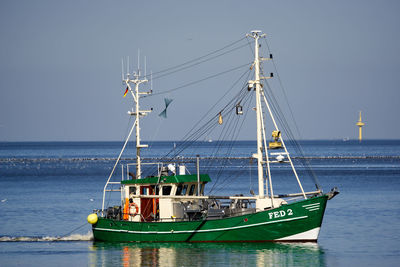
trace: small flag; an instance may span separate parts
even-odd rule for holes
[[[129,90],[129,87],[127,87],[125,92],[123,96],[124,98],[126,96]]]
[[[219,114],[218,123],[221,125],[223,122],[223,120],[221,112]]]

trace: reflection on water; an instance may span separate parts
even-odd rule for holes
[[[90,244],[89,265],[92,266],[198,266],[208,266],[212,265],[219,266],[325,266],[326,263],[323,249],[317,243],[110,243],[96,242]]]

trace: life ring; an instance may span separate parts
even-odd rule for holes
[[[131,203],[129,203],[129,215],[134,216],[138,214],[139,212],[139,208],[137,204],[133,202]],[[131,207],[134,206],[135,208],[135,213],[133,214],[130,213]]]

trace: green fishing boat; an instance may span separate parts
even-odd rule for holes
[[[152,162],[142,159],[140,151],[148,146],[141,143],[140,132],[140,118],[148,114],[152,110],[141,110],[139,105],[141,96],[152,95],[152,90],[145,92],[139,91],[139,85],[147,82],[146,76],[141,76],[139,71],[135,73],[133,79],[128,75],[122,79],[126,87],[125,95],[130,92],[136,106],[128,113],[136,118],[104,188],[102,207],[88,216],[88,222],[92,224],[93,236],[96,241],[126,242],[265,242],[269,241],[280,242],[316,242],[321,228],[327,201],[339,193],[336,188],[325,194],[316,181],[316,190],[306,192],[303,187],[293,161],[282,137],[285,132],[280,130],[275,120],[265,89],[266,80],[273,77],[272,73],[268,78],[262,75],[261,62],[272,59],[272,54],[268,59],[259,55],[260,39],[266,36],[259,31],[253,31],[246,36],[254,41],[254,60],[249,67],[254,74],[253,79],[248,81],[243,91],[232,105],[215,114],[215,123],[223,124],[223,116],[229,112],[236,112],[237,117],[243,115],[242,103],[249,93],[255,97],[255,106],[257,142],[254,153],[251,157],[250,163],[257,162],[258,195],[252,189],[249,195],[237,194],[232,196],[206,195],[204,190],[212,181],[209,175],[202,172],[202,161],[211,158],[197,156],[193,157],[183,157],[174,152],[181,150],[174,147],[173,157],[167,157]],[[299,192],[275,195],[272,184],[271,171],[273,164],[286,164],[291,170],[299,188]],[[272,129],[277,133],[275,141],[280,143],[282,152],[271,153],[267,144],[264,114],[270,115]],[[129,141],[134,129],[136,129],[136,162],[121,164],[121,156]],[[118,191],[121,197],[120,203],[109,207],[105,206],[106,193]],[[122,177],[120,181],[113,181],[112,179],[119,163],[122,167]],[[172,101],[166,100],[166,107]]]

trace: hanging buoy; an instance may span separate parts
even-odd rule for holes
[[[98,219],[98,218],[97,214],[93,213],[91,214],[89,214],[87,218],[88,223],[92,224],[92,225],[97,223]]]
[[[221,112],[220,111],[219,116],[218,123],[221,125],[223,122],[223,120]]]

